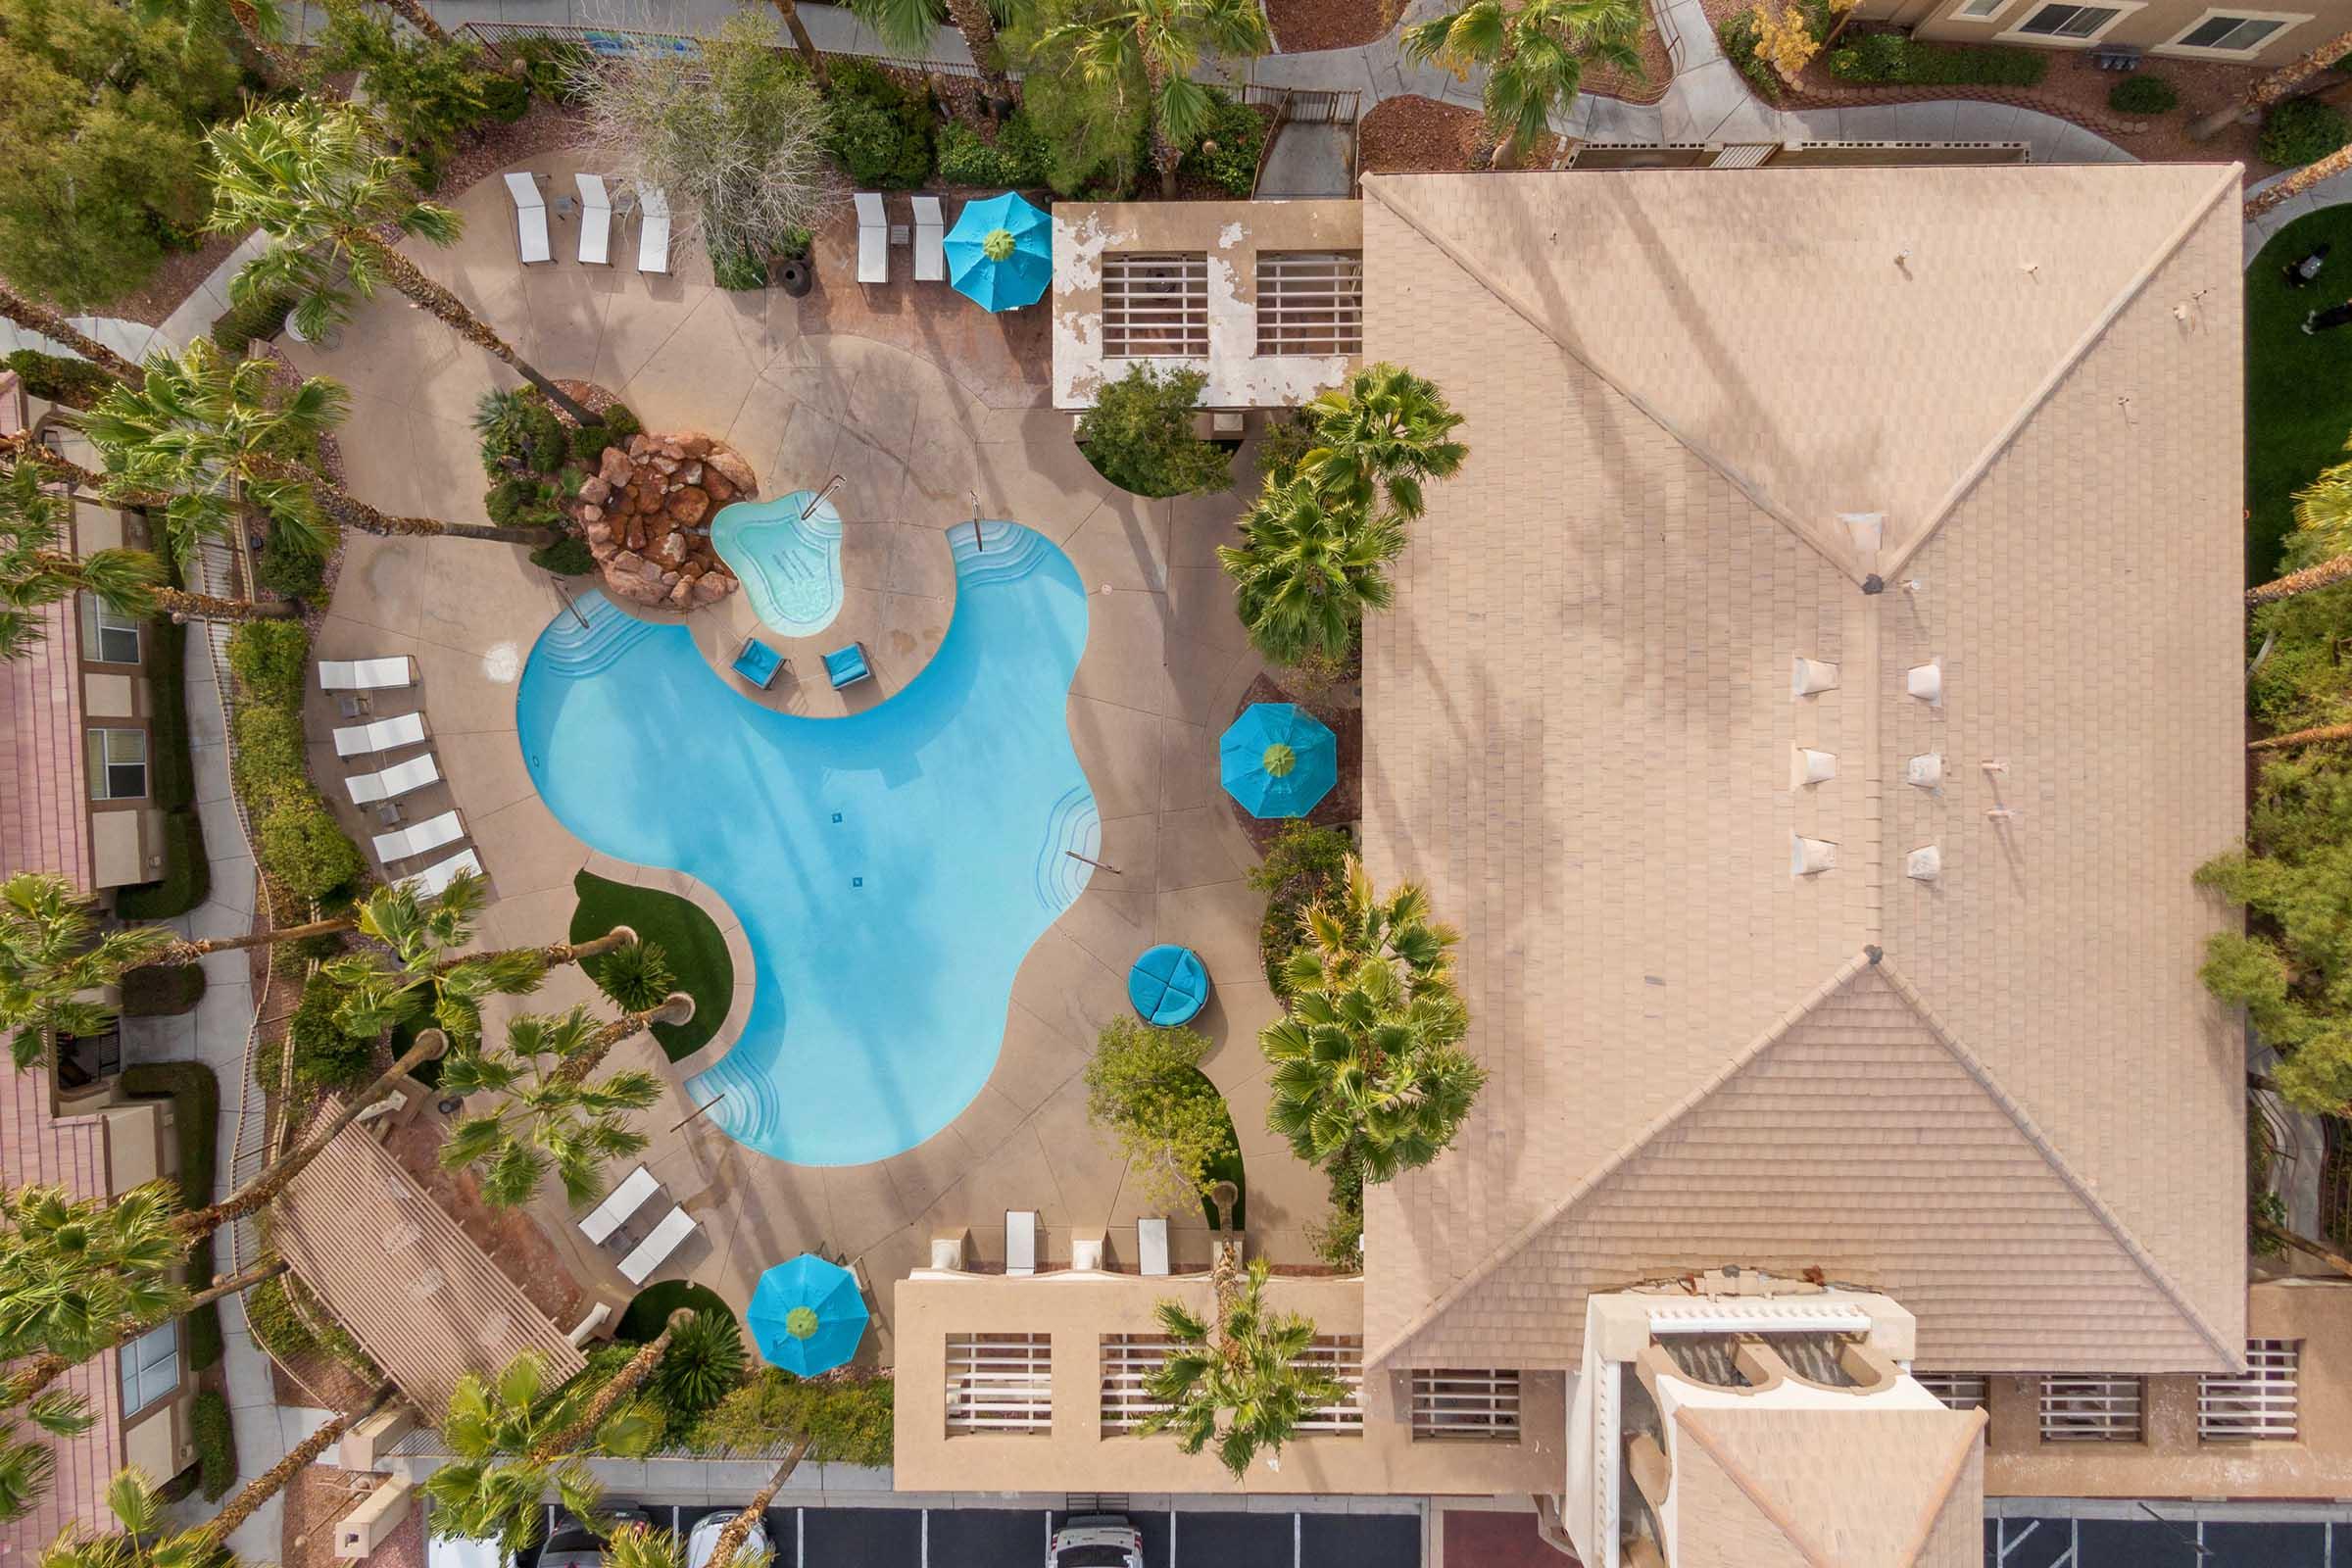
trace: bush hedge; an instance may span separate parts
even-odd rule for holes
[[[2137,116],[2160,115],[2176,108],[2180,95],[2170,80],[2158,75],[2135,74],[2117,83],[2110,91],[2108,97],[2109,108],[2119,113]]]
[[[2265,161],[2286,169],[2312,163],[2341,148],[2352,135],[2352,129],[2341,111],[2315,98],[2295,98],[2279,103],[2269,112],[2261,131],[2258,152]]]
[[[151,963],[123,972],[119,983],[119,1010],[122,1016],[137,1017],[180,1015],[192,1008],[205,992],[205,975],[200,963]]]
[[[1023,113],[1016,111],[997,131],[993,144],[976,128],[955,121],[938,129],[936,141],[938,174],[945,183],[1003,188],[1033,188],[1048,183],[1050,161],[1043,140]]]
[[[905,85],[881,68],[864,60],[846,60],[831,65],[826,145],[859,187],[911,188],[923,184],[932,172],[935,112],[929,88]]]
[[[893,1386],[888,1377],[808,1383],[773,1367],[764,1368],[715,1406],[685,1437],[685,1446],[697,1453],[760,1451],[803,1432],[812,1439],[807,1460],[885,1468],[893,1463]]]
[[[184,676],[186,627],[164,619],[149,622],[147,667],[154,698],[150,781],[151,801],[164,814],[162,823],[165,874],[156,881],[116,890],[115,911],[127,920],[171,919],[194,909],[210,895],[210,873],[200,818],[194,808],[193,763],[187,727]]]
[[[534,566],[562,575],[584,575],[596,569],[596,562],[586,542],[578,536],[568,533],[557,541],[531,551],[528,558]]]
[[[1285,827],[1267,851],[1261,863],[1247,874],[1250,887],[1267,896],[1259,933],[1260,956],[1265,974],[1277,998],[1289,996],[1283,970],[1293,953],[1304,942],[1299,920],[1304,909],[1340,890],[1344,886],[1347,858],[1355,848],[1344,830],[1295,821]]]
[[[574,90],[571,78],[574,69],[595,64],[595,54],[578,41],[535,35],[516,40],[508,50],[522,61],[526,79],[531,91],[552,102],[564,104],[578,102],[581,96]]]
[[[300,711],[310,650],[308,635],[301,623],[287,618],[245,622],[234,628],[227,641],[228,659],[240,700]]]
[[[1834,77],[1856,83],[1917,85],[2036,85],[2045,77],[2049,56],[2034,49],[1924,43],[1895,32],[1868,33],[1830,54],[1827,67]]]
[[[256,853],[262,864],[297,898],[317,902],[334,902],[353,891],[368,867],[360,849],[342,829],[318,792],[306,786],[300,790],[281,788],[274,793],[267,812],[256,825]]]
[[[223,1396],[215,1390],[199,1391],[191,1408],[192,1437],[199,1467],[199,1490],[206,1500],[220,1500],[237,1481],[237,1470],[229,1407]]]
[[[598,425],[573,427],[570,432],[570,460],[573,466],[592,472],[598,466],[604,448],[615,445],[625,448],[628,438],[642,432],[642,425],[630,408],[616,404],[604,411]]]
[[[218,1158],[219,1088],[213,1069],[197,1061],[129,1063],[121,1074],[122,1092],[134,1098],[170,1098],[173,1102],[173,1120],[179,1159],[178,1178],[182,1207],[191,1210],[212,1202]],[[219,1363],[223,1351],[222,1331],[216,1303],[206,1303],[185,1316],[191,1368],[201,1371]],[[187,1269],[189,1279],[210,1282],[214,1273],[213,1236],[207,1235],[190,1247]]]
[[[522,118],[529,108],[531,87],[524,81],[509,75],[485,74],[476,82],[484,115],[491,121],[502,123],[510,123]]]
[[[30,396],[79,410],[89,408],[113,383],[113,378],[88,361],[32,350],[17,350],[0,359],[0,365],[18,375]]]
[[[355,1340],[330,1317],[313,1297],[305,1296],[300,1316],[290,1298],[290,1293],[302,1289],[289,1275],[282,1275],[255,1287],[246,1297],[247,1317],[255,1339],[264,1348],[282,1359],[294,1359],[310,1353],[325,1353],[371,1383],[380,1380],[381,1374]],[[315,1334],[310,1325],[315,1322],[320,1327]]]
[[[347,1033],[336,1021],[335,1013],[347,997],[344,989],[320,972],[310,977],[288,1025],[286,1038],[296,1053],[294,1066],[297,1084],[317,1088],[349,1088],[365,1083],[373,1075],[377,1038]]]
[[[1266,139],[1266,121],[1256,110],[1211,88],[1212,105],[1200,142],[1183,156],[1179,170],[1180,175],[1200,179],[1229,196],[1247,199],[1253,188],[1258,161]]]

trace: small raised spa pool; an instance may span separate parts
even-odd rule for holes
[[[543,800],[575,836],[612,858],[687,872],[719,894],[742,921],[756,963],[758,989],[738,1043],[686,1088],[731,1137],[779,1159],[815,1166],[876,1161],[918,1145],[952,1122],[988,1080],[1002,1046],[1014,974],[1031,946],[1081,892],[1100,847],[1100,817],[1068,734],[1065,698],[1086,639],[1088,609],[1075,567],[1050,540],[1014,523],[954,529],[957,603],[942,647],[914,680],[881,705],[841,718],[806,718],[761,707],[711,668],[682,626],[642,622],[594,593],[541,633],[520,679],[516,714],[526,765]]]

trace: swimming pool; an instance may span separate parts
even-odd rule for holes
[[[833,504],[804,489],[767,502],[737,502],[720,509],[710,523],[712,548],[742,582],[756,613],[770,628],[789,637],[813,636],[827,628],[845,601],[841,559],[843,522]]]
[[[865,1163],[913,1148],[950,1123],[986,1084],[1002,1045],[1013,975],[1028,950],[1083,888],[1100,845],[1100,817],[1068,734],[1065,699],[1088,630],[1084,589],[1067,556],[1041,535],[1012,523],[988,523],[977,551],[968,524],[955,528],[956,612],[938,653],[914,680],[885,703],[843,718],[813,719],[778,712],[744,697],[705,661],[682,626],[641,622],[593,593],[543,631],[520,677],[516,717],[526,763],[542,799],[574,835],[613,858],[689,872],[722,897],[742,921],[757,963],[757,988],[743,1034],[727,1055],[685,1086],[731,1137],[780,1159],[811,1165]]]

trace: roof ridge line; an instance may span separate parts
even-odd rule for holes
[[[1838,1561],[1802,1530],[1798,1523],[1788,1515],[1764,1486],[1748,1473],[1710,1432],[1700,1417],[1701,1407],[1685,1404],[1677,1407],[1673,1415],[1676,1426],[1692,1440],[1749,1501],[1814,1568],[1839,1568]]]
[[[1489,1256],[1429,1302],[1401,1329],[1364,1356],[1365,1368],[1375,1368],[1494,1272],[1676,1122],[1686,1117],[1725,1083],[1778,1042],[1853,976],[1877,961],[1868,948],[1843,963],[1824,982],[1784,1012],[1737,1054],[1673,1105],[1649,1122],[1606,1160],[1494,1250]]]
[[[2224,1341],[2162,1266],[2122,1220],[2071,1165],[2021,1103],[2008,1093],[1980,1058],[1960,1042],[1890,960],[1878,964],[1882,978],[1907,1004],[1935,1037],[2015,1125],[2050,1168],[2117,1241],[2126,1253],[2232,1371],[2243,1370],[2243,1348]]]
[[[1385,188],[1406,176],[1374,174],[1361,177],[1360,188],[1398,218],[1499,302],[1526,320],[1541,335],[1591,372],[1685,448],[1724,477],[1752,504],[1815,551],[1843,576],[1858,584],[1865,578],[1846,552],[1832,550],[1752,480],[1709,447],[1690,436],[1618,377],[1559,336],[1545,318],[1412,212],[1399,195],[1391,194]]]
[[[1916,1523],[1913,1537],[1894,1568],[1914,1568],[1926,1546],[1975,1447],[1979,1438],[1988,1427],[1988,1412],[1981,1404],[1964,1413],[1969,1419],[1966,1433],[1954,1446],[1934,1495],[1935,1500]]]
[[[2238,190],[2242,180],[2243,163],[2233,163],[2214,188],[2192,206],[2183,220],[2130,279],[2089,327],[2035,387],[1972,463],[1959,475],[1881,571],[1886,578],[1892,579],[1928,542],[2055,391],[2107,333],[2123,311],[2142,294],[2157,271],[2174,258],[2225,194]]]

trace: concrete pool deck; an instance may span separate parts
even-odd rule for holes
[[[1134,1268],[1138,1203],[1121,1159],[1087,1122],[1081,1073],[1101,1025],[1127,1010],[1123,977],[1134,956],[1158,941],[1183,942],[1207,960],[1216,994],[1196,1025],[1216,1044],[1205,1069],[1228,1098],[1250,1174],[1250,1247],[1283,1261],[1312,1261],[1303,1227],[1325,1217],[1324,1181],[1264,1129],[1265,1068],[1254,1035],[1277,1011],[1255,960],[1260,900],[1242,879],[1254,858],[1216,783],[1213,741],[1261,666],[1243,636],[1213,552],[1246,502],[1242,491],[1150,502],[1102,482],[1071,442],[1069,416],[1043,407],[1043,369],[1026,385],[1001,357],[968,386],[931,357],[843,328],[882,318],[900,340],[952,346],[993,326],[945,285],[896,281],[858,303],[842,249],[819,242],[819,290],[807,301],[720,292],[684,245],[667,279],[569,263],[520,269],[504,189],[493,178],[460,199],[468,231],[459,247],[415,256],[551,375],[591,378],[619,394],[655,432],[702,430],[737,447],[770,497],[842,473],[844,606],[821,637],[771,640],[795,662],[767,700],[817,716],[883,700],[922,668],[954,613],[948,530],[981,510],[1039,529],[1068,553],[1089,592],[1090,631],[1067,705],[1072,739],[1103,818],[1102,870],[1017,971],[1003,1050],[987,1088],[946,1131],[893,1159],[852,1167],[789,1167],[742,1147],[693,1115],[680,1085],[730,1044],[750,1005],[751,956],[732,911],[689,878],[597,857],[563,827],[533,792],[515,735],[515,681],[535,637],[564,609],[555,581],[509,546],[352,535],[318,657],[416,656],[419,687],[376,701],[376,716],[421,708],[446,780],[408,800],[412,821],[457,807],[490,877],[485,944],[544,944],[566,934],[577,870],[680,891],[710,908],[735,951],[737,994],[726,1028],[693,1059],[670,1065],[646,1036],[619,1047],[611,1062],[657,1069],[666,1094],[641,1123],[655,1140],[647,1163],[700,1226],[656,1278],[692,1277],[740,1305],[762,1268],[807,1249],[858,1259],[876,1290],[878,1354],[890,1359],[889,1282],[925,1263],[933,1233],[966,1229],[971,1256],[1001,1260],[1005,1209],[1041,1210],[1047,1259],[1067,1260],[1072,1228],[1107,1228],[1114,1266]],[[389,293],[363,309],[332,351],[287,344],[300,368],[343,380],[355,403],[341,445],[350,488],[386,511],[479,521],[484,482],[467,421],[479,394],[512,378],[431,318]],[[584,1284],[617,1305],[634,1293],[608,1256],[582,1244],[568,1208],[543,1197],[537,1216]],[[374,765],[344,766],[325,740],[340,713],[315,694],[309,714],[315,773],[356,833],[381,830],[346,805],[340,779]],[[687,621],[704,655],[722,670],[758,618],[742,593]],[[877,677],[842,695],[824,686],[816,654],[862,638]],[[1206,1266],[1206,1229],[1199,1212],[1171,1216],[1177,1267]],[[524,1005],[542,1011],[593,997],[582,975],[564,970]],[[645,811],[696,811],[690,778]],[[576,165],[545,159],[561,188]]]

